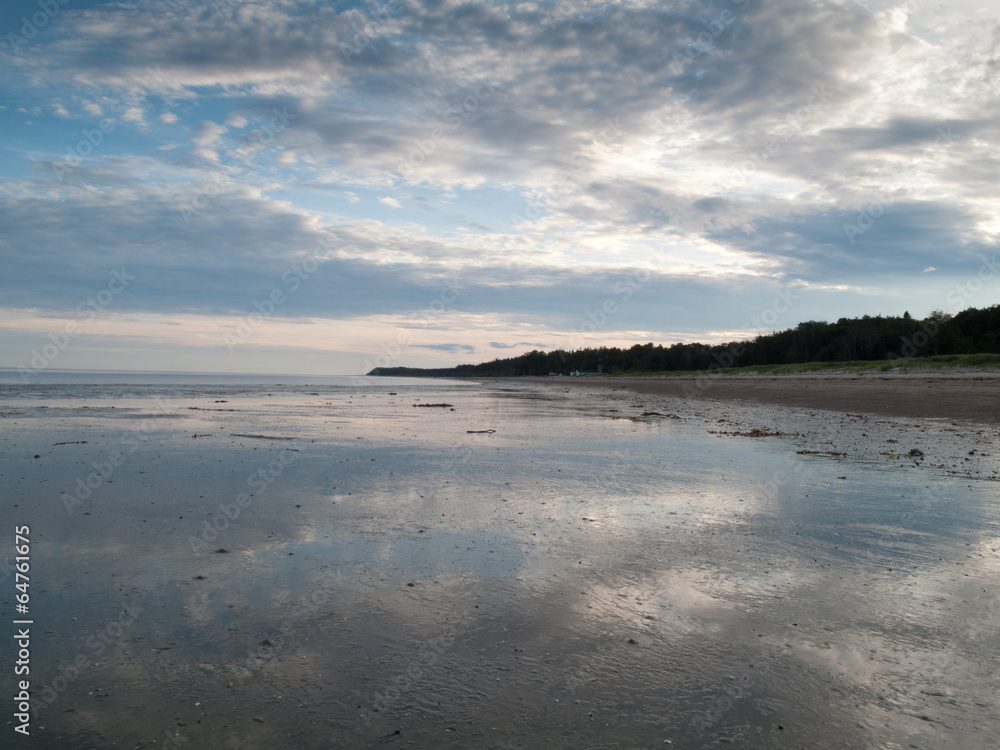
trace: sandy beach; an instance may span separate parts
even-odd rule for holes
[[[987,747],[1000,732],[998,652],[1000,540],[1000,438],[993,423],[775,404],[748,399],[686,398],[562,378],[554,382],[453,383],[422,381],[350,387],[73,386],[0,388],[0,476],[4,517],[31,528],[34,748],[94,747],[359,748],[718,747]],[[5,597],[0,616],[13,618],[12,597]]]
[[[666,395],[696,399],[729,399],[814,409],[920,418],[961,419],[993,424],[1000,424],[1000,370],[970,370],[893,373],[821,373],[798,375],[733,375],[622,377],[613,378],[597,376],[525,379],[537,382],[553,382],[575,386],[626,390],[642,394]]]

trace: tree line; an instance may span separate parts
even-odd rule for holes
[[[971,307],[953,316],[937,310],[922,320],[912,318],[908,312],[899,317],[865,316],[858,318],[841,318],[835,322],[808,321],[786,330],[721,344],[678,343],[667,346],[652,343],[638,344],[626,349],[607,347],[545,351],[534,350],[516,357],[446,368],[378,367],[368,375],[399,376],[483,377],[542,376],[552,373],[567,374],[574,372],[612,374],[701,370],[712,368],[792,364],[812,362],[866,361],[954,354],[1000,353],[1000,304],[981,309]]]

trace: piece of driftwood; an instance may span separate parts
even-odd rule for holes
[[[251,438],[273,440],[293,440],[296,439],[291,437],[273,436],[269,436],[258,434],[239,434],[231,433],[230,436],[247,438]]]
[[[466,434],[492,434],[497,431],[493,429],[488,429],[486,430],[468,430]]]

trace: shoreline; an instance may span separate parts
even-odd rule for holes
[[[954,372],[860,373],[823,373],[784,375],[750,375],[708,374],[700,376],[611,376],[497,378],[493,380],[630,391],[637,394],[668,396],[704,401],[733,400],[805,409],[820,409],[837,412],[868,413],[910,418],[958,419],[991,425],[1000,424],[1000,370],[963,370]]]

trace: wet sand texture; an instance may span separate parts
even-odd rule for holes
[[[523,384],[371,388],[363,392],[261,393],[174,391],[164,409],[142,390],[107,399],[0,400],[0,474],[3,517],[33,527],[34,686],[41,701],[30,747],[361,748],[719,747],[992,747],[1000,731],[998,706],[1000,519],[996,428],[989,425],[816,410],[734,401],[692,400],[622,391]],[[117,449],[126,459],[88,497],[65,507],[65,495]],[[13,617],[7,596],[0,615]]]
[[[932,374],[888,374],[781,376],[737,376],[711,375],[700,377],[609,377],[549,378],[572,386],[624,389],[645,394],[668,395],[697,399],[735,399],[797,407],[847,412],[876,413],[905,417],[923,418],[962,419],[995,423],[1000,422],[1000,373],[993,371],[969,372],[960,373]],[[537,382],[548,382],[544,379],[531,379]]]

